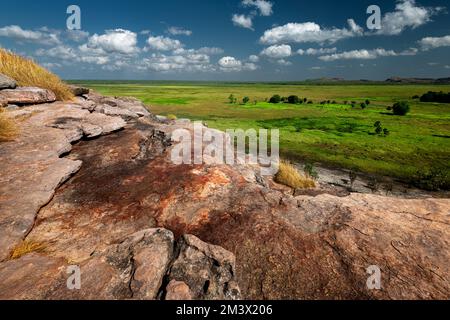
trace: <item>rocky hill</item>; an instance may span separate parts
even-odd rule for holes
[[[18,88],[10,83],[0,91],[0,100],[20,126],[21,132],[14,141],[0,143],[0,299],[449,299],[450,239],[450,199],[404,199],[366,194],[334,194],[325,189],[316,189],[313,195],[294,196],[292,190],[261,177],[254,168],[247,166],[208,165],[174,165],[170,160],[170,152],[174,145],[171,134],[177,128],[192,130],[192,124],[185,120],[172,121],[151,114],[137,99],[105,97],[81,88],[72,88],[77,97],[73,102],[57,102],[50,91],[34,88]],[[76,265],[81,269],[81,289],[71,290],[67,286],[67,267]],[[369,266],[380,266],[382,289],[370,290],[367,286]]]

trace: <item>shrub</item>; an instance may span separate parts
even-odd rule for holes
[[[303,101],[305,103],[307,103],[308,99],[306,98],[304,98]]]
[[[250,98],[246,96],[246,97],[243,98],[243,103],[246,104],[250,101]]]
[[[370,100],[367,99],[365,102],[366,105],[370,105],[371,101],[370,103]]]
[[[421,102],[429,102],[446,103],[450,103],[450,93],[437,92],[435,92],[429,91],[429,92],[423,95],[420,99]]]
[[[313,104],[313,101],[310,100],[309,102],[308,100],[308,104]]]
[[[411,98],[415,100],[420,99],[419,95],[415,95]]]
[[[178,119],[176,115],[172,114],[168,114],[170,115],[167,115],[167,119],[170,120],[177,120]]]
[[[315,188],[316,184],[314,180],[301,174],[293,165],[283,160],[280,164],[279,170],[275,177],[275,181],[279,183],[290,187],[296,189],[304,189]]]
[[[386,128],[384,128],[383,131],[384,135],[386,136],[390,135],[390,131]]]
[[[0,48],[0,73],[1,73],[15,80],[19,86],[28,86],[37,87],[50,90],[55,93],[58,100],[69,100],[73,99],[73,94],[65,83],[60,80],[60,78],[37,64],[33,61],[22,57],[6,50]]]
[[[233,94],[232,94],[227,98],[229,99],[229,103],[232,104],[235,102],[235,98]]]
[[[271,97],[269,101],[269,102],[273,104],[277,104],[281,102],[281,96],[279,95],[275,95]]]
[[[394,104],[392,108],[393,110],[394,115],[404,116],[410,112],[410,107],[408,103],[403,101],[404,102],[398,102]]]
[[[8,141],[13,139],[18,133],[18,129],[15,122],[10,118],[7,115],[3,108],[0,107],[0,142]]]
[[[447,169],[443,167],[435,167],[431,168],[426,168],[416,173],[414,181],[411,182],[419,188],[430,191],[449,190],[450,188],[450,175]]]
[[[300,102],[300,101],[299,97],[295,95],[290,95],[292,96],[289,96],[287,100],[289,104],[299,104]]]
[[[365,103],[361,103],[360,105],[363,110],[366,109],[367,105]]]
[[[304,167],[304,171],[308,177],[313,178],[311,179],[317,180],[319,177],[319,175],[315,168],[313,164],[309,163],[306,163]]]

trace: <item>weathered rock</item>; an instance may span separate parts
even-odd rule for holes
[[[178,281],[172,280],[168,285],[166,288],[166,293],[165,300],[184,301],[193,300],[193,295],[189,287],[186,283]]]
[[[239,288],[234,279],[235,272],[235,258],[232,253],[220,247],[207,244],[203,242],[196,237],[191,235],[184,235],[179,242],[179,256],[171,267],[168,278],[186,284],[194,300],[221,300],[228,299],[235,300],[240,299],[240,293]]]
[[[87,100],[95,103],[100,106],[103,105],[107,105],[111,107],[116,108],[127,110],[141,117],[147,117],[151,116],[150,112],[148,111],[146,106],[139,100],[135,98],[129,97],[105,97],[93,92],[89,94],[84,96]]]
[[[2,74],[0,74],[0,90],[5,89],[12,89],[16,88],[17,85],[15,80],[11,79],[11,78],[6,76]]]
[[[6,110],[13,111],[18,110],[20,107],[16,105],[13,105],[9,104],[6,106]]]
[[[124,260],[124,256],[130,256],[131,252],[134,273],[130,283],[130,287],[134,298],[139,299],[156,299],[163,284],[163,279],[173,258],[174,252],[174,235],[169,231],[161,229],[152,229],[139,232],[108,253],[108,259],[120,265]]]
[[[88,111],[92,112],[96,109],[94,108],[98,105],[95,102],[87,100],[81,97],[75,97],[73,102],[80,106],[84,109],[88,110]]]
[[[0,108],[3,108],[8,106],[8,102],[6,98],[0,96]]]
[[[68,85],[68,86],[72,93],[75,97],[79,97],[85,95],[85,94],[89,94],[90,90],[87,88],[82,87],[74,85]]]
[[[128,299],[153,300],[158,298],[175,299],[191,299],[191,289],[184,283],[171,281],[166,288],[165,277],[171,277],[169,268],[174,262],[176,246],[173,235],[170,231],[162,229],[149,229],[135,233],[118,244],[111,245],[101,252],[94,251],[88,259],[74,265],[73,261],[69,263],[67,259],[53,257],[50,251],[41,254],[31,253],[16,260],[11,260],[0,264],[0,299],[76,299],[80,300],[95,299]],[[214,283],[223,279],[221,274],[217,267],[197,258],[195,261],[185,260],[180,256],[175,263],[184,265],[185,271],[180,273],[180,277],[189,277],[189,263],[203,273],[211,276]],[[81,277],[80,288],[76,290],[71,290],[67,287],[68,279],[71,274],[67,272],[71,265],[79,268]],[[221,250],[197,240],[197,245],[206,250],[210,248],[214,251]],[[195,253],[200,254],[200,259],[205,252],[198,252],[196,248],[190,248]],[[230,281],[234,281],[233,274]],[[218,261],[219,264],[225,261]]]
[[[129,110],[110,106],[110,105],[103,104],[101,105],[97,105],[95,109],[96,112],[102,113],[109,116],[117,116],[122,118],[127,121],[128,121],[139,118],[139,115]]]
[[[62,103],[33,106],[28,108],[10,112],[11,117],[15,118],[20,124],[21,134],[13,141],[0,144],[0,195],[0,257],[0,261],[7,258],[12,248],[27,235],[34,223],[35,217],[39,209],[50,201],[54,194],[55,189],[80,169],[82,161],[60,158],[72,149],[71,143],[80,139],[84,136],[92,137],[110,133],[124,127],[126,123],[120,118],[109,117],[102,114],[92,114],[73,105]]]
[[[94,247],[98,251],[136,231],[152,227],[163,227],[173,231],[178,236],[192,234],[205,241],[222,247],[236,254],[236,275],[243,297],[247,299],[415,299],[448,298],[449,284],[445,276],[448,272],[450,255],[448,247],[450,199],[412,200],[353,194],[345,198],[327,195],[291,197],[250,180],[252,170],[227,166],[177,166],[170,162],[170,147],[164,140],[177,126],[150,122],[140,123],[117,134],[78,144],[72,152],[70,159],[83,161],[84,165],[74,178],[67,182],[50,203],[40,212],[34,228],[27,239],[50,244],[51,251],[55,257],[65,257],[77,261],[88,259]],[[383,273],[383,291],[368,290],[366,269],[371,265],[379,265]],[[186,282],[195,298],[201,297],[200,285],[206,277],[196,276],[189,280],[190,276],[170,279]],[[70,233],[66,232],[66,224],[70,224]]]
[[[35,104],[52,102],[56,101],[56,97],[54,93],[49,90],[45,89],[38,88],[32,87],[19,87],[15,89],[8,89],[0,91],[0,98],[7,100],[9,104],[16,104],[20,105]]]

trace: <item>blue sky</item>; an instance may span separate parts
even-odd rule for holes
[[[33,58],[65,79],[231,80],[248,81],[288,81],[327,77],[383,80],[391,76],[416,77],[450,77],[450,22],[446,0],[353,1],[251,0],[232,0],[98,1],[33,1],[23,0],[3,2],[0,14],[0,46]],[[68,5],[78,5],[81,10],[81,31],[67,31],[66,21],[69,16],[66,12]],[[366,22],[369,16],[366,11],[369,6],[376,4],[381,10],[381,30],[368,30]]]

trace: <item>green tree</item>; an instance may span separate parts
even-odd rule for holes
[[[250,98],[246,96],[246,97],[243,98],[243,103],[246,104],[250,101]]]
[[[271,97],[269,101],[269,102],[273,104],[277,104],[281,102],[281,96],[279,95],[275,95]]]
[[[404,116],[410,112],[410,107],[408,103],[404,101],[400,102],[398,102],[394,104],[392,108],[393,110],[394,115],[403,116]]]
[[[228,97],[230,104],[233,104],[235,101],[235,96],[232,94]]]
[[[289,96],[287,100],[289,104],[299,104],[300,102],[300,101],[299,97],[295,95],[290,95],[292,96]]]

